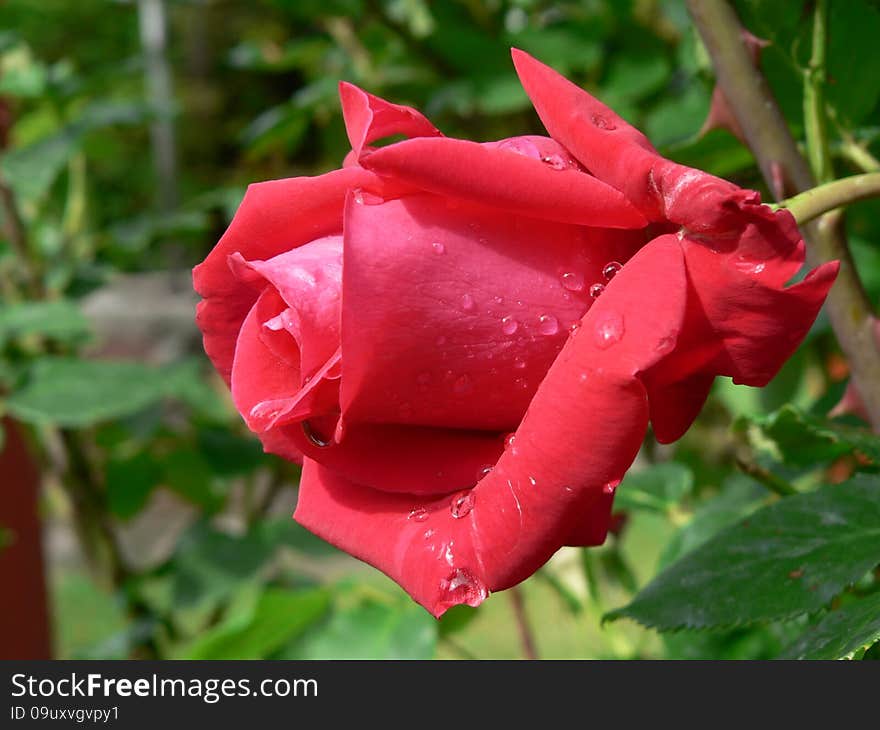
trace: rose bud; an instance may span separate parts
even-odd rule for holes
[[[479,605],[488,594],[525,580],[563,546],[599,545],[606,538],[615,488],[632,462],[650,424],[661,443],[679,439],[701,409],[716,375],[756,387],[768,383],[807,333],[837,273],[837,262],[822,265],[793,287],[784,286],[804,262],[804,247],[792,215],[763,206],[757,193],[662,158],[643,135],[594,98],[524,53],[513,52],[518,74],[549,134],[482,143],[446,138],[420,113],[341,84],[342,107],[352,150],[343,168],[323,175],[252,184],[226,234],[193,273],[206,352],[230,386],[235,404],[266,450],[304,465],[295,519],[319,536],[388,574],[436,617],[455,604]],[[393,134],[409,138],[377,149],[371,144]]]

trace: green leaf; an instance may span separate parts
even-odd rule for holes
[[[619,509],[644,509],[657,512],[666,513],[675,508],[693,489],[693,474],[686,466],[672,461],[655,465],[642,470],[628,473],[616,493],[615,507]]]
[[[741,421],[740,425],[751,422],[759,428],[762,434],[774,444],[778,456],[787,464],[794,466],[812,466],[829,461],[857,450],[876,463],[880,463],[880,437],[866,429],[802,413],[790,404],[767,416]]]
[[[817,660],[846,658],[862,648],[866,648],[880,640],[880,592],[855,601],[840,609],[829,612],[817,623],[808,629],[781,654],[781,659],[812,659]]]
[[[18,196],[28,200],[38,199],[46,193],[71,156],[78,150],[86,134],[93,130],[116,124],[130,124],[142,121],[146,116],[146,107],[142,104],[107,102],[95,102],[85,108],[79,118],[53,134],[24,147],[14,149],[4,155],[0,164],[0,168]]]
[[[877,52],[877,39],[880,35],[880,10],[865,0],[849,0],[845,2],[829,4],[829,21],[827,102],[836,110],[839,117],[852,126],[864,119],[871,113],[880,98],[880,56]]]
[[[30,335],[40,335],[59,342],[72,343],[80,343],[90,336],[90,324],[73,301],[67,300],[56,301],[26,302],[0,307],[0,346],[11,340]]]
[[[165,368],[165,392],[189,406],[195,414],[215,423],[229,423],[234,412],[228,395],[221,395],[220,391],[213,386],[214,381],[219,382],[219,378],[205,368],[202,360],[193,358],[177,362]]]
[[[323,589],[292,591],[268,587],[257,595],[245,594],[244,602],[232,606],[225,620],[200,636],[195,642],[180,653],[181,658],[194,659],[258,659],[265,658],[301,634],[325,614],[330,606],[329,593]]]
[[[437,635],[437,622],[422,608],[406,597],[393,595],[363,595],[356,588],[341,595],[339,604],[330,617],[323,625],[314,627],[285,654],[285,658],[320,659],[425,659],[433,657]]]
[[[843,485],[828,486],[816,492],[786,498],[760,510],[741,523],[721,533],[661,572],[627,605],[608,614],[606,620],[628,617],[660,630],[731,626],[757,621],[787,619],[822,607],[843,589],[880,562],[880,478],[863,475]]]
[[[110,511],[116,516],[124,520],[129,519],[138,513],[146,503],[152,491],[161,479],[161,472],[154,458],[145,452],[126,459],[110,459],[106,469],[107,498]]]
[[[205,513],[210,514],[217,512],[224,505],[225,494],[214,486],[214,476],[209,462],[198,452],[184,447],[173,451],[164,458],[162,464],[164,480],[169,488],[193,504],[202,508]]]
[[[81,360],[64,358],[45,358],[35,362],[25,385],[11,394],[6,401],[9,412],[25,422],[37,424],[57,424],[62,426],[79,427],[133,414],[160,399],[164,393],[164,380],[158,370],[134,362]]]
[[[738,522],[753,512],[767,500],[767,490],[750,479],[741,475],[735,475],[725,480],[719,494],[703,502],[690,519],[671,539],[662,552],[659,563],[660,567],[665,567],[679,558],[697,548],[722,530]]]
[[[212,528],[204,521],[193,526],[182,539],[174,559],[174,573],[173,593],[176,604],[180,606],[194,606],[221,599],[231,594],[243,583],[257,579],[263,566],[274,553],[277,545],[266,540],[261,533],[253,533],[239,537],[220,532]]]

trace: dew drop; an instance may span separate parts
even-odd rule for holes
[[[593,114],[591,117],[591,121],[597,128],[610,131],[616,129],[616,125],[613,120],[610,120],[599,114]]]
[[[524,358],[520,356],[516,356],[513,364],[515,368],[520,370],[525,369],[527,364]]]
[[[564,288],[573,292],[579,292],[583,290],[585,283],[582,275],[576,272],[564,272],[561,277],[561,281]]]
[[[494,465],[484,465],[479,471],[477,477],[478,481],[485,477],[494,470]]]
[[[616,261],[612,261],[605,265],[602,271],[602,274],[606,281],[610,281],[622,268],[622,264]]]
[[[538,328],[539,332],[544,335],[553,335],[557,333],[559,328],[557,320],[553,315],[540,315]]]
[[[453,497],[450,504],[450,510],[453,518],[458,519],[466,517],[472,510],[474,506],[475,498],[473,491],[461,493]]]
[[[658,353],[664,355],[669,353],[674,349],[676,342],[676,335],[671,335],[661,338],[655,348]]]
[[[616,479],[608,482],[603,487],[603,492],[609,495],[614,494],[621,481],[620,479]]]
[[[606,349],[621,341],[625,331],[623,317],[615,311],[604,311],[597,319],[594,332],[595,340],[596,345],[601,349]]]
[[[431,538],[435,533],[435,529],[429,529],[425,531],[423,536],[426,540]]]
[[[529,482],[532,487],[536,486],[537,482],[537,481],[533,476],[529,476],[528,479]]]
[[[516,438],[514,433],[509,433],[504,440],[504,449],[506,450],[511,448],[514,446]]]
[[[475,303],[473,297],[467,293],[462,296],[461,301],[461,306],[464,311],[472,311],[475,307]]]
[[[301,423],[302,430],[309,441],[314,445],[321,448],[329,446],[331,442],[330,440],[324,437],[314,429],[308,420],[303,420]]]
[[[363,191],[359,188],[355,188],[352,193],[354,202],[359,205],[363,205],[364,201]]]
[[[589,294],[591,298],[596,299],[604,292],[605,286],[600,283],[595,283],[590,287]]]
[[[270,420],[279,415],[280,409],[274,401],[262,401],[253,406],[250,412],[250,417],[257,419],[265,419]]]
[[[442,242],[436,241],[431,244],[432,245],[432,249],[435,254],[441,255],[445,253],[445,246]]]
[[[523,390],[528,390],[528,381],[524,378],[517,378],[514,384],[519,388]]]
[[[555,170],[563,170],[567,167],[566,162],[559,154],[553,154],[541,157],[541,161],[543,162],[551,168]]]
[[[488,594],[485,585],[466,569],[455,569],[448,577],[440,581],[440,589],[444,595],[442,603],[449,606],[464,604],[474,607],[478,606],[484,601]]]
[[[570,334],[573,335],[580,329],[581,325],[580,321],[575,321],[570,324],[569,329]]]
[[[462,374],[453,382],[453,391],[457,394],[461,395],[469,393],[472,389],[472,383],[470,377],[466,374]]]
[[[519,325],[516,319],[511,316],[504,316],[501,321],[501,328],[503,333],[507,335],[513,335],[518,329]]]
[[[416,508],[411,511],[408,516],[408,519],[417,522],[424,522],[429,518],[429,514],[426,508]]]

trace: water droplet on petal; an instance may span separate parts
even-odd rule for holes
[[[591,121],[597,128],[610,131],[616,129],[616,125],[614,121],[607,118],[599,114],[593,114],[591,117]]]
[[[591,298],[596,299],[604,292],[605,286],[600,283],[595,283],[590,287],[589,294]]]
[[[429,518],[429,514],[426,508],[416,508],[411,511],[408,516],[408,519],[417,522],[424,522]]]
[[[469,393],[472,389],[472,383],[470,377],[466,374],[461,374],[454,382],[453,387],[454,393],[461,395]]]
[[[514,446],[515,442],[515,433],[509,433],[504,440],[504,446],[505,450],[506,450]]]
[[[364,199],[363,192],[360,188],[357,188],[352,191],[352,195],[353,199],[356,204],[361,205],[364,203]]]
[[[610,481],[603,486],[603,492],[606,494],[613,494],[619,485],[621,481],[620,479]]]
[[[669,353],[674,349],[676,342],[676,335],[671,335],[661,338],[655,348],[657,352],[664,355]]]
[[[544,335],[553,335],[557,333],[559,328],[557,319],[551,315],[541,315],[539,318],[539,323],[538,328],[540,333]]]
[[[623,337],[625,330],[623,316],[614,311],[605,311],[600,314],[596,321],[594,333],[596,345],[601,349],[606,349],[619,342]]]
[[[511,316],[504,316],[501,321],[501,327],[504,334],[509,335],[513,335],[518,329],[519,325],[516,319]]]
[[[569,326],[569,331],[571,335],[573,335],[580,329],[581,325],[580,321],[573,321]]]
[[[529,482],[532,487],[536,486],[537,482],[537,481],[533,476],[529,476],[528,479]]]
[[[541,157],[541,161],[548,165],[550,167],[555,170],[564,170],[567,166],[566,162],[563,157],[557,154],[553,154]]]
[[[495,465],[484,465],[479,471],[477,477],[478,481],[486,476],[493,471]]]
[[[435,254],[441,255],[445,253],[445,246],[442,242],[436,241],[431,244],[432,245],[432,249]]]
[[[514,384],[518,387],[523,390],[528,390],[528,382],[524,377],[516,379]]]
[[[472,311],[475,307],[475,303],[473,297],[469,294],[465,293],[461,299],[461,304],[462,308],[466,311]]]
[[[469,491],[454,496],[451,501],[450,506],[452,517],[456,519],[460,519],[467,516],[472,510],[474,506],[475,498],[473,491]]]
[[[425,540],[429,539],[435,534],[435,530],[433,529],[429,529],[425,531],[423,536]]]
[[[308,440],[314,445],[321,448],[329,446],[332,442],[324,437],[314,429],[308,420],[303,420],[301,424],[302,429]]]
[[[520,370],[525,369],[527,364],[524,358],[520,356],[516,356],[513,364],[515,368]]]
[[[478,606],[484,601],[488,594],[485,585],[466,569],[455,569],[447,578],[440,581],[440,589],[443,593],[442,605],[455,605],[464,604],[474,607]]]
[[[606,281],[610,281],[622,268],[622,264],[616,261],[612,261],[606,264],[602,271],[602,274]]]
[[[574,272],[567,272],[562,274],[561,279],[563,287],[569,291],[578,292],[582,291],[585,285],[583,277],[581,274]]]
[[[757,274],[763,272],[766,267],[766,263],[763,261],[758,261],[752,260],[741,255],[733,262],[733,266],[736,270],[746,274]]]

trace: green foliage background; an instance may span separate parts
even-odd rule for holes
[[[667,156],[762,190],[751,152],[725,130],[700,133],[714,88],[710,64],[680,0],[446,0],[168,0],[168,61],[173,75],[172,105],[158,109],[144,91],[150,68],[140,41],[138,3],[107,0],[8,0],[0,6],[0,121],[8,133],[0,164],[0,178],[15,197],[26,235],[24,251],[7,234],[0,242],[0,411],[27,425],[44,470],[43,515],[47,527],[56,653],[59,657],[328,658],[520,657],[513,604],[501,593],[478,609],[456,608],[437,623],[388,580],[302,531],[289,518],[296,500],[297,468],[261,453],[205,361],[193,331],[187,270],[211,250],[250,181],[323,172],[339,166],[348,149],[335,88],[340,78],[424,110],[447,135],[484,140],[543,131],[512,69],[509,46],[525,49],[590,90],[642,129]],[[759,391],[720,381],[695,426],[677,445],[659,448],[649,436],[632,473],[617,492],[625,527],[601,549],[565,549],[523,587],[526,607],[541,657],[671,658],[874,657],[880,632],[880,516],[879,441],[856,420],[829,422],[825,415],[844,390],[845,368],[829,325],[821,316],[808,340],[768,388]],[[862,172],[877,150],[880,85],[880,11],[873,1],[832,2],[828,89],[837,175]],[[747,28],[770,41],[762,65],[796,135],[802,136],[802,87],[812,31],[809,4],[798,0],[742,0],[736,5]],[[853,206],[848,217],[854,255],[873,302],[880,298],[880,209],[875,201]],[[122,299],[129,336],[121,341],[95,302],[119,280],[124,291],[138,282],[160,282],[143,297]],[[157,174],[150,128],[166,118],[175,132],[175,167]],[[52,457],[58,443],[86,460],[86,473]],[[93,510],[84,515],[71,498],[80,489],[92,490]],[[176,301],[183,316],[155,314]]]

